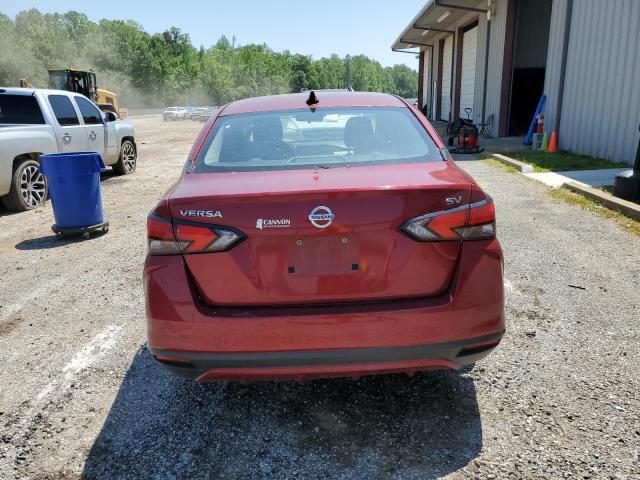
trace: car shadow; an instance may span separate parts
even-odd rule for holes
[[[4,206],[0,204],[0,218],[7,216],[7,217],[15,215],[16,215],[21,212],[18,212],[10,211],[4,208]]]
[[[88,454],[82,476],[87,479],[118,478],[378,478],[394,477],[427,479],[440,477],[460,469],[477,456],[482,447],[482,427],[473,380],[469,376],[453,372],[427,372],[412,376],[390,375],[352,379],[328,379],[303,382],[223,383],[199,385],[172,375],[155,363],[144,346],[138,351],[123,381],[102,428]]]
[[[100,173],[100,179],[101,183],[113,183],[119,180],[123,181],[128,180],[126,177],[115,173],[114,168],[107,168],[106,170]]]

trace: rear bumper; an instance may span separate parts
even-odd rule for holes
[[[176,372],[203,381],[222,379],[288,378],[359,375],[389,372],[408,372],[438,368],[458,368],[486,356],[499,342],[505,329],[502,266],[502,256],[499,243],[495,241],[465,242],[449,292],[433,298],[350,304],[296,307],[222,308],[204,305],[195,295],[181,256],[148,257],[145,267],[145,281],[149,348],[154,356]]]
[[[153,357],[161,364],[175,373],[202,382],[231,379],[252,380],[279,379],[302,379],[312,377],[358,376],[371,374],[404,372],[405,373],[434,369],[456,369],[478,361],[488,355],[500,342],[503,331],[483,337],[437,344],[379,348],[255,353],[226,353],[220,354],[189,352],[177,352],[158,349],[152,350]]]

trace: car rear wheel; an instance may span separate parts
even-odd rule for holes
[[[48,194],[47,180],[40,170],[40,165],[36,160],[30,159],[19,162],[15,168],[12,178],[10,193],[3,198],[3,203],[8,210],[15,211],[23,211],[35,209],[43,205],[46,201]]]
[[[120,175],[126,175],[135,172],[137,163],[137,152],[135,144],[129,140],[122,141],[120,156],[118,162],[113,166],[113,170]]]

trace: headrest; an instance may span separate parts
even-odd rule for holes
[[[235,122],[222,128],[224,133],[220,156],[220,162],[228,162],[241,161],[246,159],[246,149],[248,145],[248,141],[244,125],[239,122]]]
[[[351,117],[346,123],[344,133],[344,138],[345,144],[349,147],[353,147],[361,145],[365,141],[369,140],[373,135],[373,125],[370,119],[366,117],[359,116],[357,117]]]
[[[283,131],[282,124],[279,118],[274,116],[267,116],[255,118],[254,122],[253,139],[257,142],[263,142],[282,141],[283,137]]]

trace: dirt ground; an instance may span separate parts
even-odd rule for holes
[[[146,348],[142,268],[146,244],[145,218],[165,189],[176,179],[201,124],[188,121],[165,123],[158,117],[133,118],[139,150],[138,172],[125,178],[105,174],[102,181],[105,214],[112,227],[107,235],[86,241],[62,241],[51,235],[53,216],[50,204],[34,212],[14,214],[0,211],[0,479],[239,478],[601,478],[640,478],[640,239],[624,232],[616,224],[550,198],[543,186],[477,161],[459,163],[496,199],[499,235],[504,247],[508,331],[497,351],[469,372],[440,372],[304,382],[199,385],[174,377],[153,362]]]

